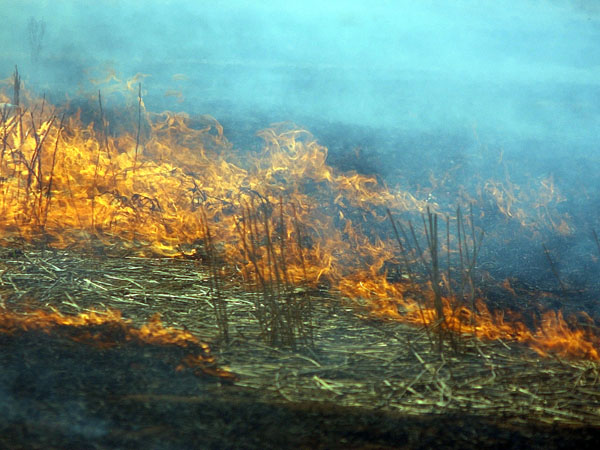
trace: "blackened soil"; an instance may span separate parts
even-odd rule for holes
[[[187,350],[156,345],[130,343],[109,347],[75,342],[66,335],[31,331],[0,335],[0,447],[14,449],[66,449],[143,448],[147,449],[234,448],[264,449],[273,448],[363,448],[374,449],[397,448],[454,448],[459,449],[480,448],[596,448],[600,430],[596,428],[534,425],[498,417],[478,417],[474,415],[440,415],[410,416],[364,408],[341,407],[327,402],[296,403],[268,401],[257,392],[190,369],[175,370]]]

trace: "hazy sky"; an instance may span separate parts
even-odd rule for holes
[[[87,81],[102,78],[113,70],[121,80],[142,73],[150,75],[143,81],[157,108],[192,109],[207,113],[209,105],[220,102],[238,108],[269,110],[284,120],[298,116],[322,116],[327,119],[412,129],[465,128],[476,126],[482,131],[532,139],[559,139],[580,144],[597,140],[600,121],[600,8],[597,1],[525,0],[312,1],[60,1],[0,0],[7,24],[0,32],[6,50],[0,60],[3,77],[9,76],[15,63],[21,66],[24,78],[46,90],[93,88]],[[28,23],[31,18],[46,25],[39,58],[32,62]]]
[[[211,115],[236,127],[257,116],[260,127],[287,120],[333,130],[328,144],[360,145],[339,134],[359,123],[376,136],[402,136],[404,148],[390,138],[377,151],[406,155],[413,170],[419,173],[455,158],[466,163],[460,184],[489,179],[496,169],[516,183],[538,187],[541,179],[552,179],[569,200],[560,204],[585,236],[578,247],[565,247],[562,257],[566,264],[579,260],[578,248],[595,248],[589,238],[589,223],[598,230],[600,114],[600,0],[364,0],[234,1],[0,0],[2,51],[0,55],[0,78],[9,78],[17,63],[27,86],[55,98],[95,95],[101,88],[106,108],[118,101],[118,95],[111,96],[111,87],[142,73],[145,103],[150,111],[168,109]],[[44,33],[37,55],[30,35],[44,23]],[[546,260],[538,245],[539,266],[545,268]],[[499,216],[497,228],[506,228],[505,216]],[[506,247],[506,260],[514,256],[515,248]],[[494,156],[503,151],[503,167]],[[251,138],[256,129],[243,128]],[[336,128],[334,121],[350,125]],[[381,169],[391,158],[382,158]]]

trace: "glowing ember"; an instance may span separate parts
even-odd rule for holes
[[[50,313],[38,310],[25,314],[21,314],[5,311],[0,314],[0,333],[15,334],[32,330],[38,330],[48,333],[59,333],[74,341],[105,348],[117,347],[127,342],[165,346],[175,346],[184,348],[190,352],[182,361],[177,370],[188,367],[199,372],[229,380],[234,380],[237,376],[226,370],[218,367],[208,345],[201,342],[190,333],[185,331],[163,326],[158,315],[153,316],[149,322],[139,328],[135,328],[130,321],[122,318],[120,311],[108,310],[102,313],[96,312],[84,313],[74,316],[61,314],[54,312]]]

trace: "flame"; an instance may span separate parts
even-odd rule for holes
[[[110,134],[106,118],[85,125],[78,113],[61,120],[55,109],[31,98],[27,107],[3,115],[0,124],[0,231],[7,246],[15,239],[41,240],[56,248],[84,247],[97,242],[107,246],[117,244],[140,254],[199,255],[212,239],[228,263],[250,284],[272,280],[292,284],[324,285],[365,304],[376,315],[422,324],[435,323],[430,286],[415,284],[401,276],[392,281],[387,272],[388,266],[400,266],[395,243],[382,224],[386,221],[386,207],[397,213],[419,213],[429,207],[436,211],[439,207],[401,189],[386,186],[373,176],[337,170],[327,163],[328,150],[307,131],[282,122],[257,133],[264,141],[263,151],[243,153],[234,149],[224,136],[222,126],[210,116],[195,118],[170,112],[151,114],[143,109],[143,124],[130,123],[130,133]],[[537,330],[530,331],[520,320],[507,322],[500,313],[490,313],[482,300],[470,309],[452,298],[445,298],[446,326],[459,333],[469,332],[486,339],[509,339],[529,344],[540,353],[552,352],[598,359],[597,338],[591,332],[571,329],[559,313],[548,313]],[[528,227],[544,225],[565,234],[570,231],[567,218],[556,215],[553,206],[562,200],[551,178],[539,181],[529,192],[510,182],[487,181],[481,192],[493,198],[499,211]],[[148,339],[165,331],[152,322],[138,332]],[[131,81],[123,89],[127,92],[136,91]],[[94,321],[94,316],[67,320]]]
[[[529,190],[512,183],[509,178],[503,182],[496,180],[490,180],[486,182],[483,191],[493,199],[495,206],[506,218],[518,221],[522,227],[538,233],[543,230],[549,230],[565,236],[573,233],[573,228],[569,223],[569,215],[557,213],[556,206],[566,200],[554,183],[553,177],[549,176],[540,180],[533,180]]]
[[[166,327],[162,324],[159,315],[155,315],[145,324],[138,328],[134,327],[130,320],[123,319],[119,311],[111,310],[100,312],[81,313],[77,315],[63,315],[57,312],[47,312],[39,310],[21,314],[3,310],[0,314],[0,333],[13,335],[22,332],[37,330],[49,333],[55,333],[64,328],[68,329],[67,336],[75,341],[98,346],[102,348],[110,348],[118,346],[124,342],[137,342],[154,345],[183,347],[191,352],[186,356],[176,370],[181,370],[188,367],[203,373],[231,380],[236,378],[234,374],[225,369],[218,367],[208,345],[200,341],[193,335],[187,331]],[[97,325],[106,327],[102,331],[98,330]]]
[[[490,312],[482,299],[477,299],[474,309],[462,305],[457,307],[457,300],[444,298],[445,328],[458,333],[471,335],[488,340],[501,340],[526,344],[542,356],[556,355],[563,357],[571,357],[595,360],[600,360],[600,337],[590,329],[574,328],[567,323],[561,311],[546,311],[542,317],[541,324],[533,330],[529,329],[517,314],[509,310]],[[367,305],[372,312],[382,317],[387,317],[421,325],[434,325],[437,321],[437,316],[434,308],[421,305],[418,300],[402,295],[406,292],[383,278],[377,281],[353,283],[348,279],[344,284],[345,292],[349,295],[372,300]],[[426,299],[425,304],[432,304],[431,299]]]

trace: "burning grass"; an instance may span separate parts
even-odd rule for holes
[[[558,313],[548,312],[532,329],[507,311],[488,312],[484,291],[477,289],[473,282],[481,241],[472,211],[468,220],[459,213],[445,215],[445,237],[438,236],[438,219],[443,217],[443,206],[421,199],[405,190],[388,187],[375,177],[336,169],[327,163],[328,150],[309,133],[290,124],[277,124],[258,133],[265,143],[259,153],[237,151],[228,143],[218,122],[207,116],[193,121],[183,114],[146,112],[140,84],[128,83],[126,87],[136,99],[131,104],[131,132],[127,132],[127,121],[112,126],[104,110],[100,94],[94,120],[84,124],[79,113],[66,115],[42,100],[19,94],[21,79],[16,72],[11,84],[14,104],[3,108],[0,123],[0,227],[4,244],[12,247],[21,241],[36,242],[57,249],[94,247],[99,251],[116,246],[133,254],[194,258],[205,262],[210,269],[212,302],[222,338],[228,340],[228,307],[221,294],[221,278],[238,275],[247,289],[258,293],[254,300],[255,312],[265,342],[287,345],[310,344],[312,332],[312,301],[306,293],[322,286],[364,303],[375,314],[419,324],[437,333],[442,330],[530,343],[537,351],[597,359],[598,339],[593,327],[575,329]],[[551,181],[544,181],[528,217],[526,206],[534,201],[508,180],[504,185],[488,180],[479,195],[494,199],[498,211],[529,229],[567,230],[551,206],[563,200]],[[400,221],[385,225],[391,214],[404,217]],[[422,232],[410,222],[423,216]],[[445,182],[432,179],[432,186]]]
[[[290,124],[277,124],[258,133],[265,143],[258,153],[233,149],[216,119],[171,113],[153,114],[145,110],[140,84],[130,84],[132,118],[114,124],[100,97],[77,113],[66,113],[21,91],[2,109],[0,119],[0,235],[3,245],[0,272],[1,329],[8,335],[24,329],[43,329],[88,343],[118,348],[122,343],[167,346],[182,354],[176,365],[233,382],[234,375],[219,368],[202,342],[209,342],[239,378],[234,384],[267,402],[324,402],[346,408],[380,409],[415,416],[425,414],[469,414],[508,418],[514,425],[529,421],[599,427],[597,387],[599,335],[594,318],[583,314],[567,320],[560,311],[535,308],[531,318],[510,308],[521,303],[540,304],[531,291],[513,288],[508,280],[499,281],[479,268],[483,234],[481,223],[491,209],[536,238],[544,231],[566,235],[573,230],[555,207],[563,198],[549,179],[539,189],[521,190],[512,182],[485,181],[478,193],[457,198],[460,207],[452,210],[432,201],[431,190],[447,181],[431,178],[432,187],[416,193],[387,185],[375,176],[339,170],[327,163],[328,150],[309,133]],[[127,401],[166,399],[173,403],[185,403],[182,395],[141,392]],[[570,295],[547,249],[546,253],[564,295]],[[27,311],[53,308],[73,316]],[[17,73],[11,85],[16,93],[21,83]],[[151,317],[159,311],[169,328]],[[500,306],[490,307],[493,292]],[[121,312],[94,313],[97,308]]]
[[[112,348],[129,344],[140,346],[151,345],[182,348],[189,352],[182,359],[176,370],[193,369],[196,373],[214,376],[226,380],[235,380],[235,375],[228,371],[217,367],[208,345],[199,341],[191,333],[163,326],[158,314],[154,315],[149,322],[143,325],[139,329],[132,326],[130,321],[123,319],[120,312],[112,310],[108,310],[102,313],[92,312],[66,316],[56,312],[49,313],[41,310],[37,310],[26,314],[17,314],[9,312],[3,312],[0,316],[0,334],[15,335],[35,331],[42,331],[49,334],[63,336],[76,342],[96,346],[100,348]]]

